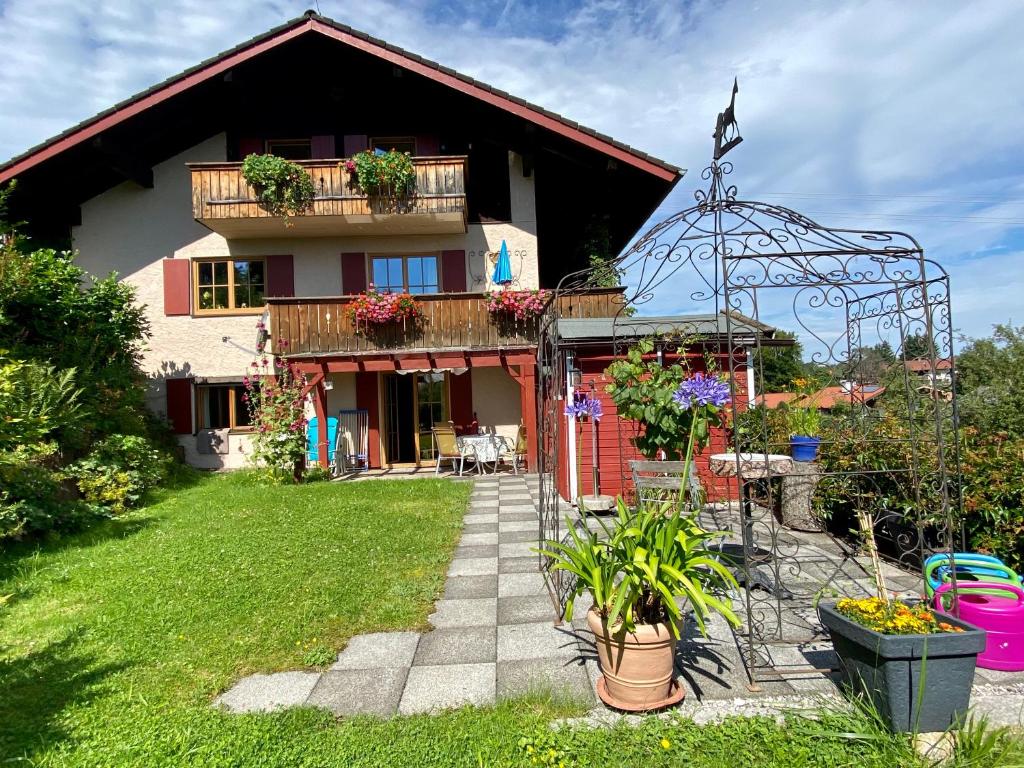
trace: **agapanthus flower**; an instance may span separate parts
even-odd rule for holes
[[[715,376],[711,376],[698,372],[684,380],[671,398],[685,410],[700,406],[712,406],[720,408],[731,402],[731,395],[728,383]]]
[[[574,397],[573,400],[566,404],[564,414],[578,420],[588,416],[598,422],[603,417],[603,407],[600,400],[589,395],[577,393]]]

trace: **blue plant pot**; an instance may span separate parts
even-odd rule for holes
[[[819,448],[820,438],[811,436],[791,435],[791,456],[795,461],[806,462],[812,462],[816,460]]]

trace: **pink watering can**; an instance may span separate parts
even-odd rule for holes
[[[1024,671],[1024,589],[1014,584],[987,582],[958,583],[959,618],[986,631],[986,649],[978,656],[977,665],[987,669],[1006,671]],[[953,604],[952,585],[944,582],[935,592],[933,604],[938,613],[950,613]]]

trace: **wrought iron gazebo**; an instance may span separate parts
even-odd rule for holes
[[[745,479],[739,456],[743,453],[768,456],[788,450],[770,410],[756,405],[752,386],[764,381],[764,361],[777,341],[750,328],[778,328],[796,332],[810,364],[840,389],[843,446],[848,460],[819,467],[815,495],[842,495],[849,518],[868,517],[893,567],[917,568],[930,551],[951,551],[958,540],[959,494],[955,387],[939,390],[934,386],[940,361],[953,360],[953,333],[948,274],[905,233],[825,227],[789,208],[741,199],[728,179],[733,167],[721,157],[739,142],[731,106],[719,119],[714,160],[701,176],[706,186],[695,193],[695,204],[655,225],[611,264],[565,276],[554,293],[571,293],[603,283],[612,268],[629,283],[617,313],[615,341],[617,355],[635,341],[643,313],[660,290],[682,297],[677,310],[717,318],[720,331],[710,334],[684,315],[674,322],[660,316],[647,334],[656,349],[678,351],[683,345],[696,343],[702,355],[716,356],[733,386],[732,428],[728,438],[736,463],[732,490],[709,492],[701,513],[709,523],[731,531],[742,592],[737,597],[742,610],[741,643],[752,685],[799,669],[780,647],[824,638],[813,604],[821,595],[864,591],[871,577],[854,541],[832,536],[837,548],[825,551],[815,537],[785,527],[779,518],[782,478]],[[563,539],[567,501],[559,497],[560,433],[567,428],[563,400],[567,387],[565,347],[560,338],[556,300],[542,318],[538,362],[539,374],[540,540]],[[886,381],[885,412],[906,427],[895,434],[886,433],[884,416],[873,404],[880,382],[862,365],[865,348],[883,341],[899,354]],[[570,585],[540,557],[554,597],[563,609]],[[627,431],[621,431],[618,448],[624,477],[633,453]],[[912,357],[925,363],[930,379],[904,365]],[[923,341],[923,354],[910,354],[908,339]],[[894,484],[902,490],[898,504],[892,503]],[[887,458],[880,464],[868,457],[880,452]]]

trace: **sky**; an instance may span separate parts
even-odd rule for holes
[[[1024,54],[1024,2],[930,2],[746,2],[571,0],[532,1],[319,0],[320,13],[441,62],[689,170],[650,223],[690,205],[710,156],[715,116],[727,102],[734,76],[740,80],[737,113],[744,142],[729,155],[741,196],[795,208],[824,225],[909,231],[951,274],[954,325],[966,336],[986,336],[995,322],[1024,323]],[[9,157],[138,91],[303,12],[317,3],[270,0],[0,0],[0,157]],[[672,284],[659,292],[644,312],[671,313],[689,309]]]

